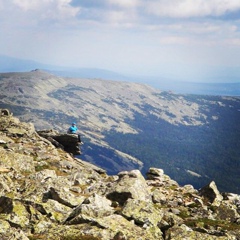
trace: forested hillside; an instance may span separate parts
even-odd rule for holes
[[[134,127],[141,130],[138,135],[130,134],[122,134],[106,133],[108,141],[112,143],[114,147],[118,148],[138,158],[145,163],[142,171],[145,172],[151,166],[163,167],[167,173],[182,184],[186,184],[190,182],[194,185],[199,188],[211,180],[218,182],[219,186],[222,191],[229,189],[234,192],[240,192],[239,186],[240,180],[239,174],[240,166],[240,120],[240,109],[239,100],[232,101],[232,99],[217,97],[192,95],[184,97],[199,104],[206,102],[214,102],[219,101],[218,105],[213,104],[205,106],[203,104],[201,110],[209,117],[205,124],[198,126],[173,125],[150,114],[144,117],[138,114],[135,115],[135,120],[130,123]],[[150,111],[152,107],[149,106],[146,110]],[[210,120],[213,113],[216,117]]]
[[[39,70],[25,73],[10,73],[0,74],[0,107],[9,109],[24,122],[33,122],[37,130],[48,129],[52,128],[65,133],[72,121],[77,122],[85,144],[83,145],[81,159],[86,160],[104,168],[111,175],[123,170],[140,169],[144,175],[149,167],[162,168],[169,175],[181,184],[193,184],[196,189],[213,180],[214,180],[221,191],[240,193],[240,179],[239,175],[240,159],[240,97],[234,97],[198,95],[181,95],[155,89],[142,84],[94,79],[61,78]]]

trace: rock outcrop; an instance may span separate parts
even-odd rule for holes
[[[38,131],[38,134],[43,137],[49,140],[52,144],[58,148],[61,148],[65,150],[66,152],[71,153],[74,155],[80,155],[81,153],[80,147],[80,143],[78,142],[78,138],[77,134],[75,134],[59,133],[58,131],[54,131],[53,129],[49,130],[46,130]]]
[[[60,147],[56,148],[49,140],[40,136],[35,130],[33,125],[21,122],[10,114],[2,114],[0,120],[0,239],[6,240],[11,239],[31,240],[36,239],[63,240],[67,239],[118,240],[139,239],[146,240],[157,239],[161,240],[204,239],[240,240],[240,195],[226,193],[222,194],[217,190],[217,186],[212,182],[198,191],[190,185],[181,186],[164,173],[162,169],[150,168],[146,180],[138,170],[134,170],[127,172],[121,172],[115,176],[108,176],[104,170],[78,159],[74,158]]]

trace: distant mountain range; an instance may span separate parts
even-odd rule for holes
[[[41,70],[35,70],[30,72],[0,73],[0,108],[8,108],[22,121],[34,123],[37,130],[50,129],[51,128],[65,133],[71,122],[75,121],[79,127],[83,136],[84,144],[82,148],[83,154],[79,157],[104,168],[111,175],[123,170],[140,169],[144,175],[149,167],[163,168],[166,173],[181,184],[192,184],[196,188],[200,188],[212,180],[216,182],[221,191],[240,193],[240,181],[239,177],[240,155],[240,97],[177,94],[167,91],[162,91],[143,84],[130,82],[103,80],[99,79],[69,78],[60,77]]]
[[[66,77],[82,78],[101,79],[119,81],[137,82],[140,83],[147,84],[155,88],[166,91],[171,91],[176,93],[189,94],[216,95],[235,96],[240,96],[240,79],[238,83],[201,83],[181,81],[161,77],[143,76],[130,76],[126,75],[103,69],[89,68],[73,68],[61,66],[57,66],[35,62],[37,61],[19,59],[7,56],[0,55],[0,72],[23,72],[30,71],[36,69],[41,69],[47,72],[52,73],[59,76]]]
[[[0,72],[24,72],[33,70],[37,69],[41,69],[48,72],[61,76],[66,77],[72,77],[91,78],[95,78],[113,80],[126,80],[128,79],[124,76],[115,72],[103,69],[91,68],[73,68],[61,66],[57,66],[46,64],[45,64],[30,60],[26,60],[0,55]]]

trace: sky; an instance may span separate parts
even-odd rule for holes
[[[193,82],[240,82],[240,0],[0,0],[0,54],[23,59],[35,60],[42,63],[79,68],[95,68],[111,70],[119,73],[140,76],[155,76],[169,79],[182,80]]]

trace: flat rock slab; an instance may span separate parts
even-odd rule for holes
[[[41,131],[38,131],[38,134],[42,137],[46,138],[47,139],[55,146],[63,149],[67,152],[71,153],[74,155],[80,155],[81,153],[80,149],[80,145],[78,141],[78,137],[77,134],[72,134],[60,133],[56,131],[52,130],[45,130]]]

